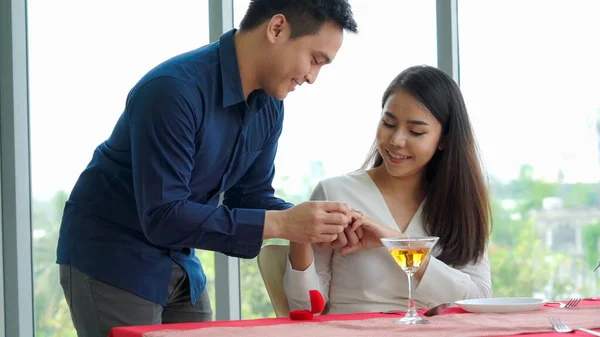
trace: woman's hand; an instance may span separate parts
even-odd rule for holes
[[[347,254],[358,250],[382,247],[383,245],[380,240],[382,238],[400,238],[405,236],[402,232],[393,229],[384,225],[379,224],[365,216],[363,216],[353,221],[351,226],[349,226],[343,231],[348,241],[347,245],[340,249],[340,254]]]

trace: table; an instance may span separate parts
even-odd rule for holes
[[[176,330],[192,330],[219,327],[250,327],[273,326],[278,325],[282,326],[300,323],[297,321],[293,321],[287,318],[264,318],[262,319],[227,321],[216,321],[197,323],[186,323],[157,325],[122,327],[117,327],[112,330],[109,337],[141,337],[144,333],[161,331],[169,329]],[[355,314],[331,315],[315,316],[314,322],[345,321],[352,322],[350,321],[365,320],[375,318],[390,318],[390,315],[378,313],[359,313]],[[591,306],[600,309],[600,301],[582,300],[578,307],[582,307]],[[459,308],[449,308],[441,315],[456,315],[465,314],[466,312]],[[529,337],[556,336],[563,335],[549,331],[548,333],[533,333],[525,334]],[[553,310],[555,312],[566,313],[568,309],[562,309],[554,310],[548,305],[541,310]],[[590,336],[582,332],[576,332],[569,335],[572,336]],[[596,331],[600,331],[600,324]],[[504,314],[508,316],[513,314]],[[598,321],[600,323],[600,315]]]

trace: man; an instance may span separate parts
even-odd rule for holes
[[[109,138],[95,149],[92,160],[79,178],[65,206],[57,251],[61,283],[79,337],[106,336],[113,326],[152,324],[211,320],[212,310],[205,287],[206,278],[193,248],[216,251],[235,257],[254,258],[259,252],[263,239],[282,238],[299,242],[333,242],[351,220],[350,210],[345,204],[307,202],[294,207],[275,196],[271,185],[274,174],[274,159],[283,121],[283,99],[298,85],[315,81],[322,66],[332,62],[342,43],[343,31],[358,32],[350,7],[346,0],[253,0],[238,31],[233,30],[224,34],[219,41],[168,60],[150,71],[134,86],[127,97],[125,109]]]

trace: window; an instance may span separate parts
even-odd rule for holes
[[[28,0],[28,9],[31,162],[35,311],[37,336],[75,336],[70,317],[58,279],[58,269],[55,263],[57,238],[64,202],[81,172],[88,163],[95,147],[107,138],[121,113],[129,90],[145,72],[166,59],[208,43],[208,0],[149,1],[139,0],[90,2],[73,0],[52,1]],[[209,279],[212,301],[214,305],[214,272],[213,253],[199,252]]]
[[[599,146],[600,124],[600,82],[596,81],[600,74],[600,47],[597,42],[600,25],[596,15],[600,10],[600,3],[593,1],[578,2],[576,6],[567,1],[551,2],[538,0],[523,2],[511,1],[493,2],[459,1],[460,80],[490,180],[494,209],[494,230],[490,246],[494,296],[538,296],[550,299],[564,299],[570,296],[589,296],[598,292],[600,284],[599,274],[591,272],[598,261],[600,229],[598,192],[600,188]],[[571,277],[563,278],[560,270],[568,270]]]
[[[360,33],[356,35],[346,35],[341,49],[332,64],[323,68],[315,84],[301,87],[285,99],[286,118],[276,160],[276,175],[274,183],[278,195],[296,204],[308,199],[313,187],[324,178],[347,173],[360,168],[374,139],[381,110],[381,97],[389,82],[405,68],[418,64],[437,65],[436,30],[436,1],[410,1],[384,0],[373,3],[365,1],[350,0]],[[242,319],[274,315],[255,260],[241,260],[240,268],[242,307]],[[249,0],[235,0],[234,5],[234,21],[237,28],[249,4]]]

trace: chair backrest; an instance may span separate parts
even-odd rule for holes
[[[257,261],[260,272],[275,313],[277,317],[289,317],[289,307],[283,284],[283,279],[286,268],[289,250],[289,245],[279,245],[271,244],[263,246],[258,256]]]

